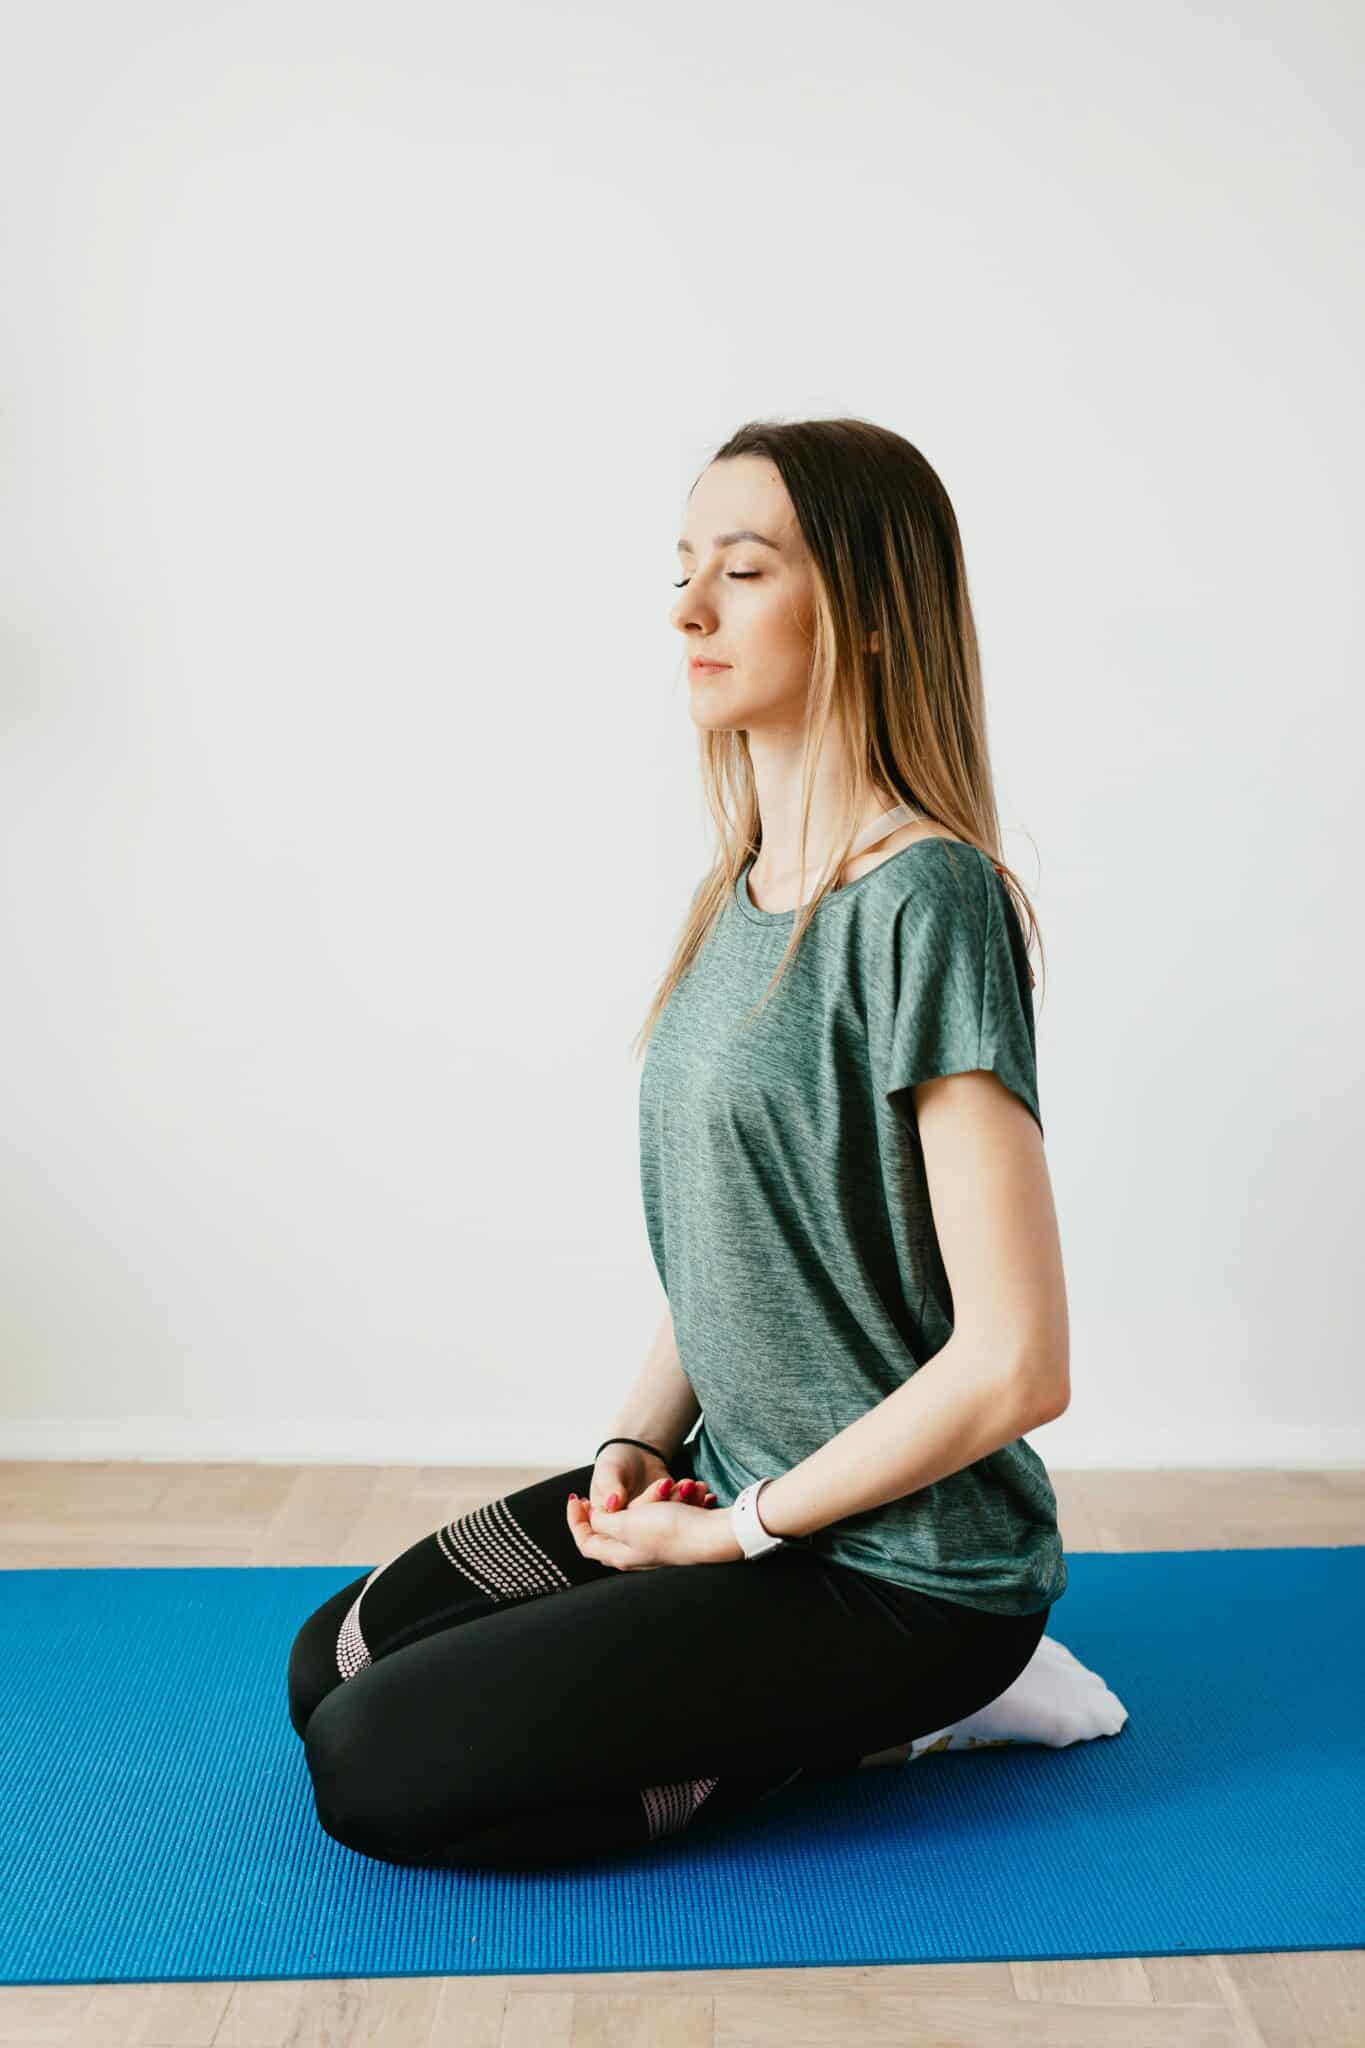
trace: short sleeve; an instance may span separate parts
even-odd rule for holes
[[[1032,977],[1021,923],[1002,880],[981,850],[943,841],[934,854],[916,861],[912,887],[897,906],[892,927],[880,1086],[889,1102],[922,1080],[975,1070],[991,1070],[1025,1105],[1043,1130],[1038,1097]]]

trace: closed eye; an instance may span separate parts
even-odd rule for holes
[[[727,575],[735,580],[747,580],[761,576],[763,572],[726,572]],[[685,587],[691,579],[687,578],[675,583],[671,586],[678,589]]]

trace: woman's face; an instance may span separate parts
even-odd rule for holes
[[[813,618],[813,566],[779,470],[765,457],[744,456],[711,463],[692,489],[679,550],[681,586],[670,620],[684,635],[689,662],[690,708],[694,723],[710,729],[797,728],[804,719],[810,674]],[[724,665],[712,668],[694,666],[699,661]]]

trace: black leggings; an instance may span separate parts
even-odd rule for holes
[[[798,1777],[846,1770],[913,1737],[947,1727],[1000,1695],[1025,1668],[1045,1630],[1049,1608],[1021,1617],[1000,1616],[914,1591],[795,1546],[756,1560],[623,1571],[580,1554],[567,1522],[567,1494],[589,1492],[591,1464],[560,1473],[468,1511],[337,1591],[302,1624],[288,1660],[289,1717],[304,1742],[320,1825],[337,1841],[367,1856],[398,1864],[527,1868],[587,1859],[723,1820]],[[669,1466],[677,1480],[694,1475],[690,1443]]]

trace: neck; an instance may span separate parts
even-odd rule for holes
[[[765,875],[774,880],[799,871],[805,741],[804,729],[784,734],[761,728],[747,733],[762,832],[762,850],[758,861]],[[841,823],[848,764],[842,754],[825,745],[815,763],[806,849],[807,866],[818,870],[835,848]],[[862,829],[897,799],[874,783],[865,790],[857,806],[856,829]]]

